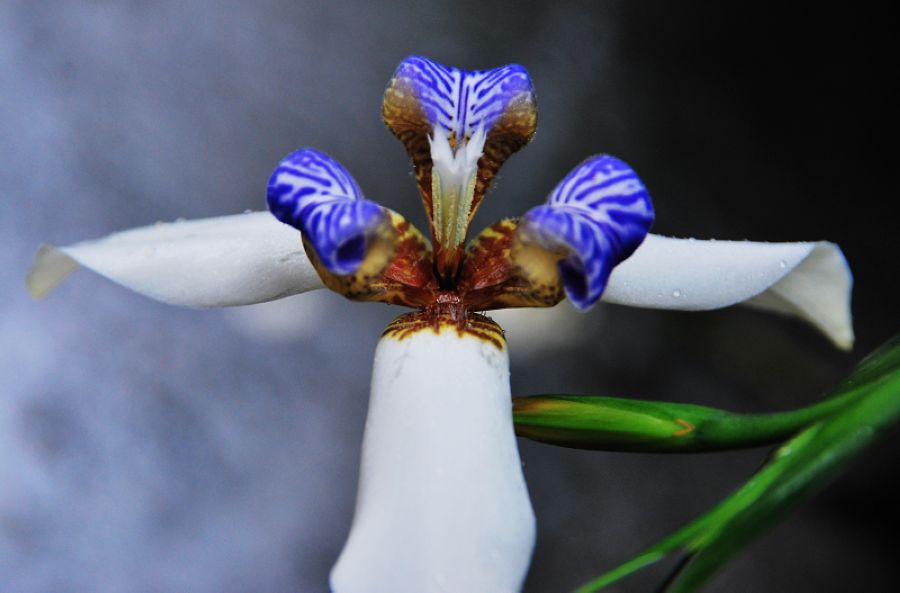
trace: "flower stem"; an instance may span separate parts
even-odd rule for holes
[[[783,441],[812,423],[827,417],[844,408],[857,398],[857,391],[851,390],[841,395],[801,409],[778,413],[758,414],[740,414],[703,406],[627,399],[601,396],[547,395],[512,398],[516,432],[518,436],[560,446],[585,449],[639,452],[705,452],[763,446]]]

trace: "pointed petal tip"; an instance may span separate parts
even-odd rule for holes
[[[855,340],[851,308],[853,277],[848,263],[840,247],[834,243],[825,240],[813,243],[799,244],[807,246],[808,251],[804,257],[783,267],[783,273],[775,283],[745,303],[751,307],[797,317],[806,321],[823,333],[838,348],[847,352],[852,349]],[[788,260],[780,260],[779,267]]]
[[[45,295],[76,269],[80,264],[135,292],[168,304],[198,308],[210,308],[252,304],[276,299],[323,287],[307,257],[296,231],[278,222],[267,211],[191,221],[158,224],[115,233],[106,237],[59,248],[48,246],[38,251],[27,281],[29,291],[38,298]]]
[[[42,244],[36,252],[26,278],[26,286],[33,300],[42,300],[69,276],[79,268],[79,263],[69,256],[63,251],[50,244]]]
[[[840,349],[849,350],[854,342],[851,311],[852,273],[838,245],[826,241],[799,243],[770,243],[743,241],[707,241],[671,238],[650,234],[639,249],[613,271],[603,298],[606,302],[648,308],[679,310],[712,310],[739,304],[799,318],[816,327]]]

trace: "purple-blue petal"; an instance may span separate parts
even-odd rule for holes
[[[568,297],[578,309],[587,309],[601,297],[613,268],[632,254],[645,238],[654,219],[653,205],[646,188],[633,170],[625,162],[607,155],[598,155],[587,159],[566,176],[551,193],[547,204],[530,210],[522,219],[522,228],[546,247],[565,246],[569,255],[559,263],[559,269]]]
[[[332,273],[342,275],[354,273],[365,258],[367,232],[386,218],[382,206],[365,199],[356,181],[341,164],[322,152],[311,148],[303,148],[284,158],[269,179],[267,199],[269,209],[277,219],[298,229],[311,244],[325,267]]]
[[[468,71],[442,65],[422,56],[411,56],[402,61],[395,72],[393,80],[401,82],[414,93],[423,112],[433,127],[438,127],[458,138],[468,138],[482,125],[487,133],[514,101],[525,99],[534,100],[533,85],[526,69],[522,65],[513,64],[487,70]]]

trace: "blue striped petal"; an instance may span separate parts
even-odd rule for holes
[[[537,111],[532,83],[526,70],[521,65],[509,65],[487,70],[469,71],[445,66],[420,56],[410,56],[401,62],[388,84],[383,100],[383,119],[394,135],[403,142],[414,166],[417,183],[428,216],[438,275],[447,280],[456,277],[464,250],[463,246],[469,225],[495,176],[506,160],[530,141],[536,129]]]
[[[481,127],[487,134],[512,104],[521,101],[533,104],[534,98],[533,86],[525,67],[515,64],[484,70],[468,71],[442,65],[422,56],[409,56],[398,67],[390,84],[399,89],[408,89],[418,101],[419,107],[433,128],[442,129],[446,135],[457,142],[469,138]]]
[[[277,219],[298,229],[311,245],[327,270],[335,274],[346,275],[356,271],[365,258],[368,234],[388,219],[381,206],[364,198],[356,181],[340,163],[318,150],[304,147],[283,159],[270,178],[267,193],[268,208]]]
[[[610,273],[616,265],[631,255],[644,239],[654,219],[654,210],[647,190],[634,171],[623,161],[607,155],[599,155],[587,159],[562,180],[551,193],[547,204],[530,210],[520,222],[520,231],[546,249],[565,253],[558,266],[567,296],[578,309],[587,309],[599,299],[605,289]]]

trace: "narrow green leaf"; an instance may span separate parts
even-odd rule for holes
[[[842,405],[819,418],[778,449],[770,462],[746,483],[712,510],[630,560],[578,589],[577,593],[592,593],[674,552],[686,552],[693,555],[669,586],[668,593],[690,593],[697,590],[755,537],[787,514],[830,480],[856,456],[900,419],[900,337],[896,337],[864,362],[832,392],[834,396],[830,401],[841,400]]]
[[[900,418],[900,372],[895,371],[892,375],[876,381],[859,396],[859,401],[841,412],[808,428],[778,450],[776,458],[760,473],[771,477],[771,481],[759,496],[715,527],[696,547],[697,552],[669,589],[673,593],[686,593],[695,591],[754,538],[774,523],[788,514],[844,468],[848,462],[880,436]]]

